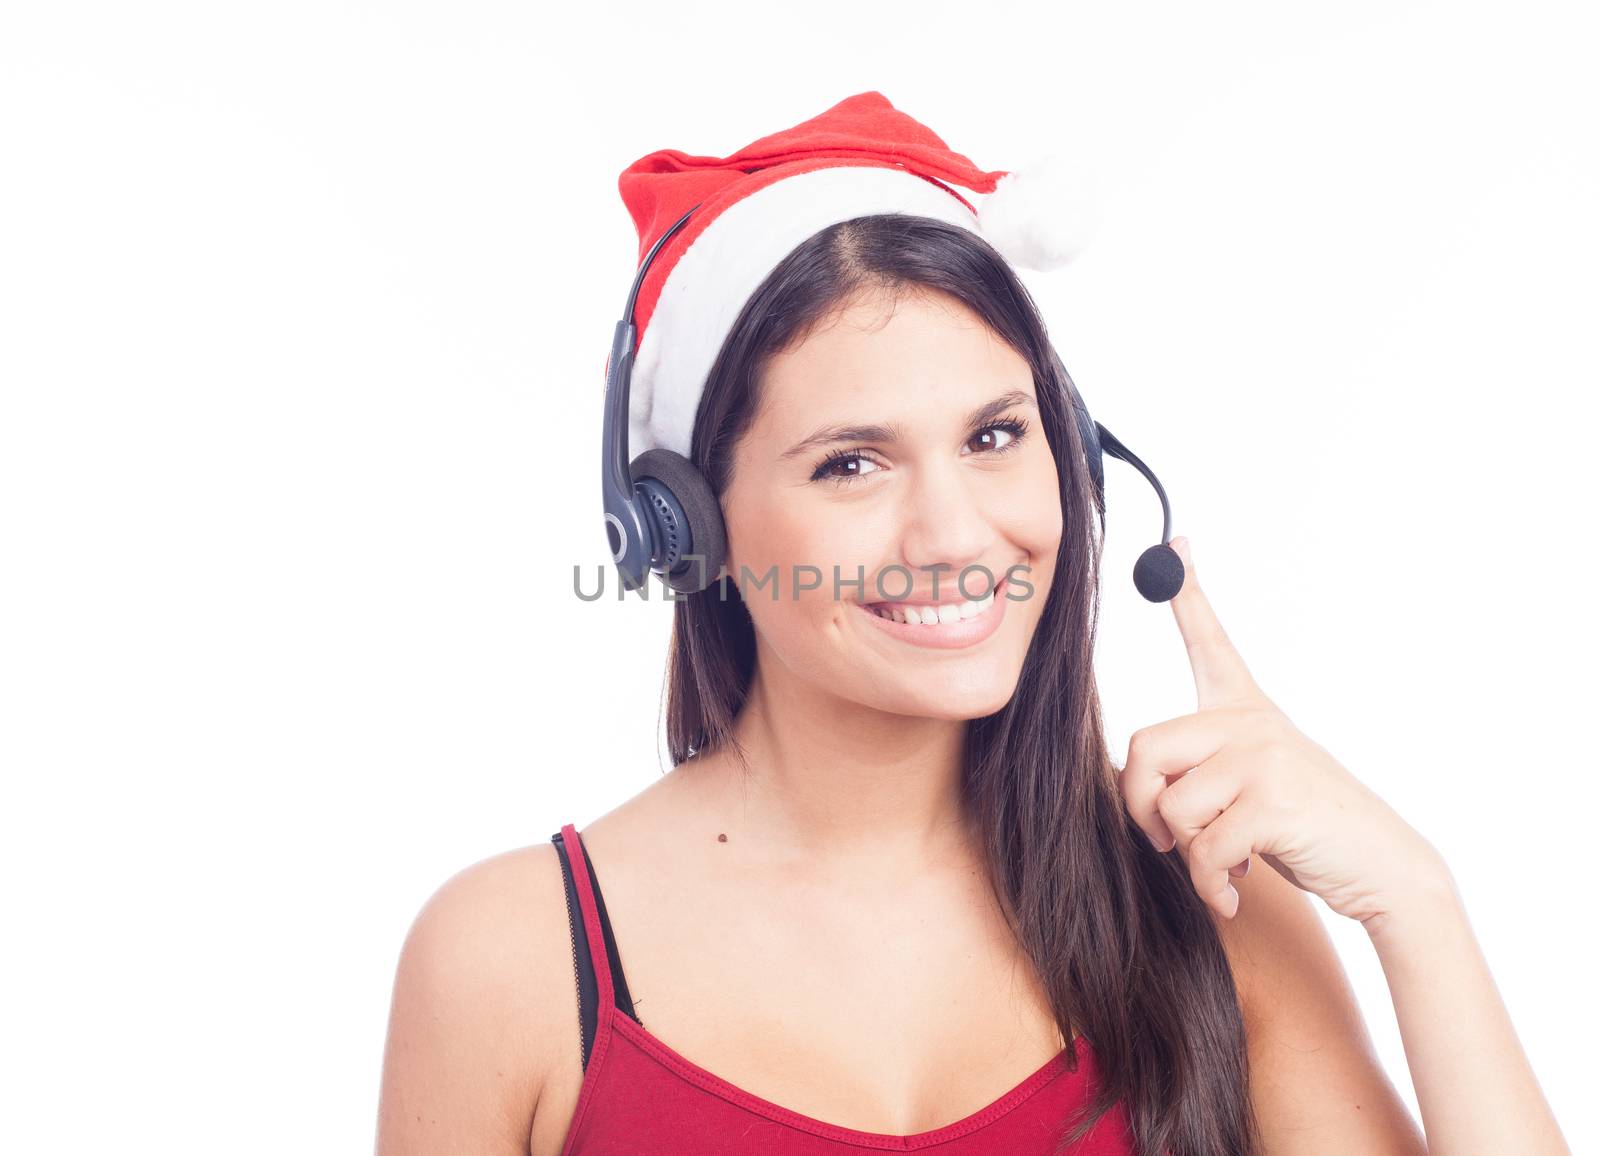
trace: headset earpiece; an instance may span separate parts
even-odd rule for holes
[[[657,447],[639,454],[629,466],[636,493],[645,506],[643,519],[652,537],[653,568],[660,572],[668,587],[680,593],[695,593],[714,583],[724,564],[726,534],[719,502],[701,472],[687,459],[673,451]]]
[[[1083,448],[1084,455],[1094,489],[1097,507],[1103,518],[1104,512],[1104,478],[1103,453],[1099,438],[1097,424],[1090,415],[1071,377],[1053,346],[1050,350],[1052,362],[1059,379],[1067,394]]]

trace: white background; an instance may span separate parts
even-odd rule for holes
[[[1104,219],[1091,249],[1065,271],[1025,275],[1091,411],[1159,473],[1212,602],[1267,693],[1445,852],[1527,1051],[1576,1152],[1596,1148],[1590,868],[1596,798],[1593,426],[1600,257],[1594,34],[1578,4],[747,5],[317,4],[9,5],[0,34],[0,742],[5,934],[2,1148],[11,1153],[369,1151],[393,964],[410,919],[438,883],[473,861],[598,818],[666,769],[657,734],[669,607],[578,602],[571,568],[606,561],[596,473],[603,361],[635,264],[637,237],[615,189],[622,168],[658,147],[718,156],[874,88],[985,168],[1013,168],[1064,142],[1096,177]],[[1138,597],[1130,568],[1161,527],[1153,491],[1130,467],[1110,462],[1107,579],[1098,666],[1113,751],[1135,728],[1194,709],[1192,676],[1169,608]],[[1327,915],[1387,1071],[1416,1108],[1383,976],[1359,926]]]

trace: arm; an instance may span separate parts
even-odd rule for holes
[[[1352,989],[1312,899],[1257,858],[1248,874],[1233,881],[1241,897],[1236,916],[1216,920],[1233,972],[1246,1028],[1251,1098],[1260,1127],[1265,1156],[1421,1156],[1429,1151],[1418,1127],[1378,1060]]]
[[[1515,1153],[1571,1156],[1514,1033],[1442,859],[1436,875],[1420,875],[1412,903],[1363,922],[1385,969],[1427,1137],[1426,1142],[1376,1058],[1359,1009],[1331,941],[1308,895],[1256,858],[1248,875],[1233,882],[1241,897],[1236,916],[1217,920],[1233,968],[1247,1030],[1252,1099],[1261,1128],[1264,1152],[1316,1156],[1348,1153],[1451,1156]]]
[[[1570,1152],[1529,1064],[1471,927],[1452,876],[1441,858],[1436,875],[1419,879],[1416,890],[1384,913],[1363,921],[1388,982],[1431,1153],[1447,1156],[1512,1152],[1569,1156]]]
[[[543,876],[532,870],[527,850],[497,856],[472,865],[445,882],[423,906],[404,941],[397,968],[384,1055],[376,1147],[377,1156],[526,1156],[543,1061],[538,1048],[548,1033],[538,1030],[546,1014],[536,973],[539,897],[532,893]]]
[[[1180,850],[1197,893],[1220,919],[1251,1041],[1252,1093],[1270,1150],[1286,1152],[1418,1152],[1418,1138],[1375,1062],[1350,993],[1309,901],[1283,889],[1312,893],[1368,930],[1390,987],[1431,1152],[1441,1156],[1511,1152],[1552,1156],[1569,1153],[1516,1039],[1438,851],[1324,748],[1310,739],[1261,691],[1200,588],[1187,541],[1180,537],[1170,543],[1184,564],[1184,583],[1171,605],[1194,671],[1199,710],[1134,732],[1119,782],[1131,816],[1159,851]],[[1255,861],[1270,868],[1240,876]]]

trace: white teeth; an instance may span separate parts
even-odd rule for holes
[[[897,622],[920,625],[946,624],[974,617],[987,611],[993,604],[994,595],[993,591],[980,600],[969,600],[956,604],[944,604],[934,607],[902,606],[893,604],[870,608],[874,613]]]

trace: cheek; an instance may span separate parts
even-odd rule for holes
[[[1019,612],[1019,622],[1040,613],[1051,587],[1064,529],[1064,518],[1059,490],[1059,480],[1052,457],[1047,454],[1028,470],[1026,478],[1020,478],[1012,499],[1006,503],[1000,526],[1008,541],[1027,555],[1026,582],[1033,587],[1033,593],[1023,602],[1014,602],[1009,609]]]
[[[813,635],[819,625],[838,613],[840,607],[834,598],[836,571],[842,582],[851,579],[873,554],[863,547],[872,536],[859,520],[817,509],[805,503],[790,503],[787,507],[777,504],[741,511],[727,520],[731,547],[738,553],[734,576],[754,618],[764,628],[778,634],[803,630]],[[845,597],[852,597],[852,587],[839,587]],[[803,583],[811,588],[797,589]]]
[[[1059,488],[1059,479],[1052,455],[1042,454],[1037,457],[1018,488],[1016,500],[1009,504],[1007,519],[1011,535],[1033,555],[1035,567],[1053,562],[1063,533],[1064,521]]]

